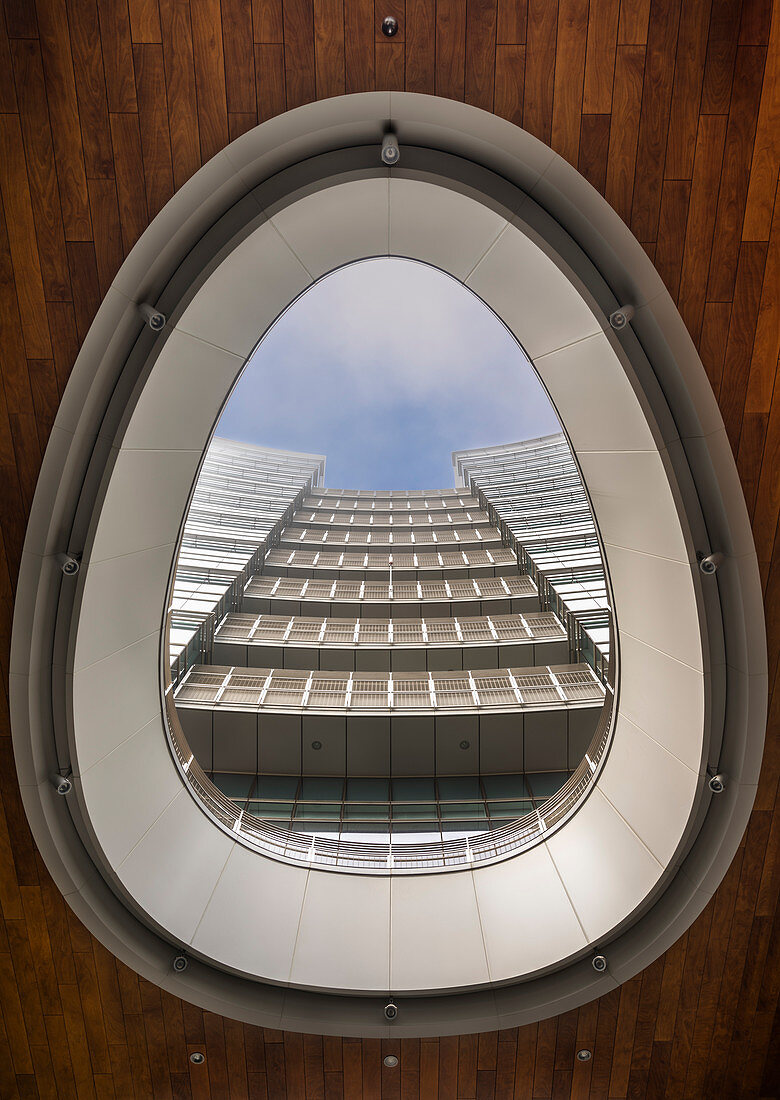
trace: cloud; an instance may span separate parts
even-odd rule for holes
[[[531,437],[558,430],[557,421],[542,386],[513,337],[481,301],[458,282],[425,265],[398,259],[380,259],[352,265],[323,279],[288,309],[260,344],[237,385],[217,431],[222,435],[274,446],[327,454],[327,484],[354,487],[442,487],[452,483],[450,451]]]

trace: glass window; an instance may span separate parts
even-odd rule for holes
[[[276,820],[290,819],[293,809],[293,803],[250,801],[247,805],[246,810],[249,813],[261,818]]]
[[[387,801],[389,797],[389,781],[385,778],[350,778],[347,782],[347,797],[349,801]]]
[[[406,803],[393,805],[393,821],[406,820],[436,820],[438,816],[438,808],[435,802],[426,803],[412,804]]]
[[[255,778],[253,775],[226,773],[214,773],[212,777],[214,783],[225,796],[236,801],[245,801],[249,795]]]
[[[297,776],[271,775],[262,775],[257,777],[257,784],[256,793],[259,798],[270,800],[294,800],[297,793],[299,780]]]
[[[481,799],[481,793],[478,776],[459,776],[457,777],[439,777],[438,782],[439,796],[441,800]]]
[[[333,805],[309,803],[302,803],[298,802],[295,808],[295,816],[296,820],[309,820],[318,819],[334,821],[340,818],[341,805]]]
[[[413,802],[434,801],[436,796],[434,782],[431,778],[406,777],[392,779],[392,796],[394,801]]]
[[[387,803],[383,804],[373,804],[347,803],[344,808],[345,812],[345,817],[350,820],[358,819],[367,820],[383,820],[387,821],[389,818],[389,806]]]
[[[343,795],[344,780],[339,777],[303,777],[301,784],[301,791],[299,798],[308,801],[318,801],[341,802]]]
[[[510,799],[525,798],[529,796],[524,776],[516,774],[508,774],[504,775],[490,775],[481,777],[486,795],[489,799]]]
[[[545,799],[555,794],[566,782],[569,776],[568,772],[550,772],[548,773],[532,773],[528,775],[528,782],[535,799]]]

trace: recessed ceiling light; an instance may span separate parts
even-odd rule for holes
[[[205,1054],[199,1051],[197,1051],[190,1054],[189,1058],[192,1063],[196,1065],[204,1064],[205,1060]]]
[[[322,749],[322,742],[318,740],[314,740],[311,744],[312,749],[317,751]]]
[[[389,1068],[393,1068],[397,1066],[399,1061],[398,1057],[394,1055],[387,1055],[383,1060],[384,1065]]]
[[[576,1056],[578,1060],[582,1062],[586,1062],[590,1060],[592,1056],[592,1052],[588,1049],[579,1049]]]

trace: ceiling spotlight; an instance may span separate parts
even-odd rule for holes
[[[322,749],[322,741],[316,740],[311,743],[312,750],[318,751]]]
[[[388,1021],[394,1020],[397,1016],[398,1012],[398,1008],[396,1004],[392,1002],[390,1002],[384,1006],[383,1012],[385,1017]]]
[[[399,26],[397,18],[393,16],[386,16],[382,21],[381,27],[382,33],[385,37],[392,38],[398,33]]]
[[[399,1058],[394,1055],[387,1055],[383,1060],[384,1065],[389,1068],[393,1068],[397,1066],[399,1062]]]
[[[715,794],[721,794],[725,790],[726,784],[726,776],[722,773],[708,772],[709,776],[708,781],[708,786],[711,792]]]
[[[80,556],[63,553],[56,555],[56,560],[61,569],[62,573],[66,576],[74,576],[79,572],[80,566]]]
[[[723,553],[716,552],[707,556],[703,556],[699,557],[699,567],[701,572],[706,575],[711,575],[715,573],[723,560]]]
[[[146,323],[153,331],[158,332],[162,330],[165,326],[167,319],[165,315],[154,307],[147,303],[139,303],[138,310]]]
[[[186,956],[182,955],[177,955],[172,962],[172,967],[175,972],[180,973],[186,970],[188,965],[188,960]]]
[[[470,746],[470,741],[466,740],[462,740],[459,744],[460,750],[467,750]]]
[[[587,1049],[581,1049],[577,1051],[576,1057],[578,1061],[582,1062],[586,1062],[590,1060],[592,1056],[591,1050]]]
[[[592,959],[592,965],[595,971],[602,974],[607,968],[607,960],[605,956],[599,954],[594,956]]]
[[[383,163],[388,166],[392,166],[398,163],[400,156],[400,151],[398,141],[396,135],[391,132],[384,136],[381,149],[381,158]]]
[[[51,781],[57,792],[59,794],[64,796],[70,793],[73,784],[70,776],[57,773],[51,777]]]
[[[619,331],[626,328],[634,314],[634,308],[630,304],[617,309],[610,315],[609,320],[611,326],[614,330]]]
[[[199,1065],[205,1063],[205,1054],[199,1051],[190,1053],[189,1059],[192,1064]]]

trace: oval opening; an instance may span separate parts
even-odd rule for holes
[[[168,722],[178,759],[209,814],[248,843],[280,857],[338,866],[429,870],[513,854],[568,817],[587,788],[606,744],[610,721],[610,611],[595,525],[575,460],[544,388],[518,342],[476,295],[450,276],[421,263],[383,257],[350,265],[319,280],[279,318],[252,354],[220,417],[195,488],[180,547],[168,625],[172,693]]]

